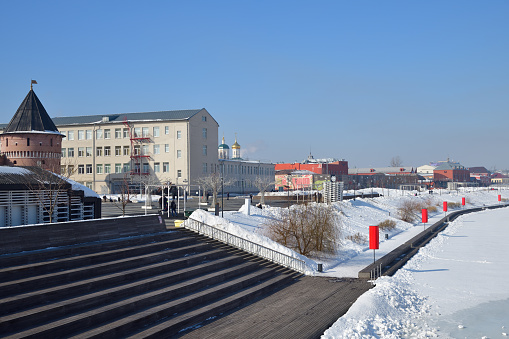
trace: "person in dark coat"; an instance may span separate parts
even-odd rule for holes
[[[175,217],[177,216],[176,209],[176,204],[174,200],[173,199],[170,205],[171,211],[172,216]]]

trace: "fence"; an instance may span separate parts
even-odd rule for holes
[[[301,273],[305,273],[306,269],[306,265],[304,261],[279,252],[269,248],[243,238],[197,220],[189,218],[182,224],[187,228],[191,230],[245,251],[286,267],[292,269]]]

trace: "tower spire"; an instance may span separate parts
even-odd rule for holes
[[[37,81],[32,79],[31,81],[30,90],[33,90],[33,84],[37,84]]]

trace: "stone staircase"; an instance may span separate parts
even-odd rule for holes
[[[176,336],[222,314],[233,310],[293,282],[299,274],[192,232],[184,229],[171,229],[167,232],[101,241],[0,255],[0,336],[10,338],[116,338],[120,337],[155,338]]]

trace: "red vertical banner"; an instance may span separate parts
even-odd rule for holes
[[[444,201],[443,204],[443,211],[446,212],[447,212],[447,201]]]
[[[462,199],[462,205],[465,206],[466,200],[464,196]]]
[[[501,196],[499,193],[498,198],[499,203],[501,200]]]
[[[423,210],[422,208],[422,223],[427,223],[428,221],[428,210],[424,208]]]
[[[369,249],[379,249],[379,226],[369,226]]]

